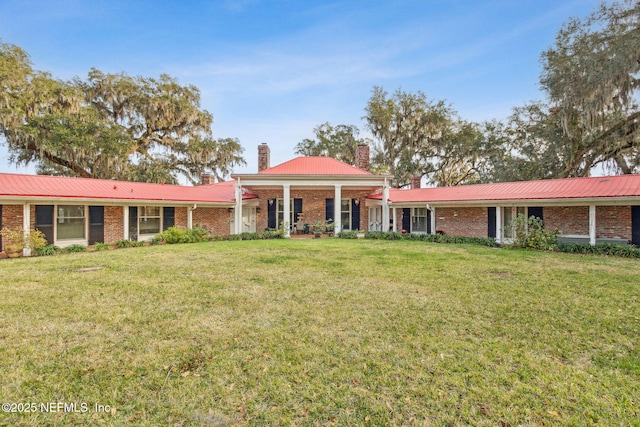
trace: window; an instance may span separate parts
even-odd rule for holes
[[[504,207],[503,210],[503,215],[504,237],[507,238],[514,238],[514,228],[512,224],[513,220],[519,215],[525,216],[525,208],[523,207],[514,208],[510,207]]]
[[[277,199],[277,221],[276,228],[280,228],[282,223],[284,222],[284,199]],[[293,199],[290,199],[290,216],[288,220],[289,226],[290,226],[294,223],[293,218],[294,214],[293,203]]]
[[[86,231],[86,227],[85,206],[81,205],[71,205],[67,206],[59,205],[57,213],[57,227],[56,235],[58,240],[62,240],[85,239]]]
[[[351,230],[351,199],[341,199],[341,226],[343,230]]]
[[[411,232],[427,232],[427,208],[413,208],[412,222],[411,227]]]
[[[139,235],[150,234],[158,234],[161,230],[161,207],[155,207],[143,206],[139,208],[139,216],[138,220],[139,224]]]

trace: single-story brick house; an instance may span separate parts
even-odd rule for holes
[[[547,227],[561,229],[564,239],[589,242],[608,241],[640,245],[640,175],[563,179],[419,189],[419,180],[414,180],[411,190],[390,189],[391,176],[372,174],[369,170],[369,147],[359,146],[356,155],[356,165],[349,165],[328,157],[302,157],[271,167],[269,146],[263,144],[258,147],[258,172],[254,174],[234,174],[231,181],[216,183],[203,176],[204,184],[196,187],[90,179],[0,173],[0,227],[43,230],[49,242],[61,247],[77,244],[89,245],[98,242],[114,242],[121,239],[146,240],[172,225],[186,227],[201,226],[218,235],[225,235],[284,228],[285,236],[303,232],[316,223],[332,223],[336,234],[341,230],[393,230],[414,233],[436,233],[493,238],[502,243],[510,239],[509,223],[519,213],[541,217]]]

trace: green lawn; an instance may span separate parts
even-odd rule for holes
[[[484,425],[488,426],[587,425],[640,425],[640,261],[632,260],[402,241],[314,239],[310,240],[239,241],[150,247],[14,260],[0,260],[0,395],[2,402],[25,403],[61,402],[87,405],[87,412],[0,413],[0,425],[145,425],[190,426],[273,425]],[[104,405],[110,412],[95,412],[95,404]]]

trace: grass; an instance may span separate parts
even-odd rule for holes
[[[0,394],[3,402],[82,402],[91,409],[85,413],[43,412],[16,414],[0,413],[0,425],[25,426],[53,425],[178,426],[329,425],[351,426],[416,425],[536,426],[541,425],[640,425],[640,264],[637,260],[396,241],[314,239],[306,240],[237,241],[149,247],[16,260],[0,260]],[[94,412],[94,404],[109,405],[108,412]]]

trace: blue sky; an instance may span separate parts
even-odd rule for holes
[[[558,28],[571,17],[587,15],[599,5],[601,0],[515,0],[275,1],[247,0],[207,1],[170,1],[0,0],[0,40],[19,46],[29,53],[36,69],[49,71],[57,79],[84,78],[92,66],[106,72],[154,77],[166,73],[200,89],[202,106],[214,115],[214,136],[239,138],[248,164],[235,172],[257,171],[257,146],[264,141],[270,145],[272,165],[294,158],[294,146],[304,138],[313,138],[313,128],[324,122],[357,125],[366,137],[362,117],[374,84],[392,93],[399,88],[408,92],[422,91],[432,100],[447,100],[463,119],[478,121],[507,118],[513,107],[544,97],[539,89],[540,53],[553,44]],[[18,168],[8,164],[6,148],[0,146],[0,172],[33,172],[33,168]]]

